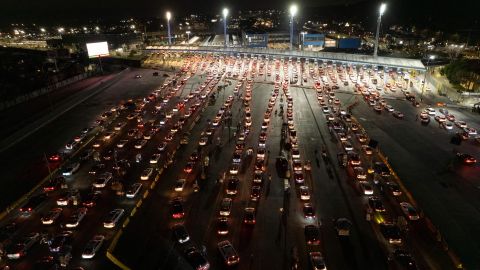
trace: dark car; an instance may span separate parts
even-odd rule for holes
[[[471,155],[464,153],[457,153],[456,156],[463,164],[470,165],[475,164],[477,162],[476,158]]]
[[[306,225],[304,229],[305,239],[308,245],[319,245],[320,243],[320,232],[318,228],[314,225]]]
[[[172,217],[176,219],[179,219],[184,217],[184,211],[183,204],[181,198],[175,198],[171,203],[171,209]]]
[[[190,239],[189,235],[184,225],[182,224],[176,224],[172,229],[174,235],[177,241],[182,244],[185,243],[190,240]]]
[[[211,267],[208,261],[203,254],[194,247],[190,247],[185,250],[186,259],[195,270],[207,270]]]
[[[256,217],[255,219],[256,213],[255,208],[251,207],[247,207],[246,209],[245,207],[244,218],[244,223],[246,224],[250,224],[252,225],[256,223]]]
[[[389,258],[389,259],[394,260],[406,269],[413,270],[417,269],[417,267],[412,255],[407,252],[403,250],[398,249],[396,250],[395,250]]]
[[[91,207],[95,206],[100,196],[101,192],[99,191],[93,191],[87,194],[87,195],[83,197],[83,200],[82,205],[86,207]]]
[[[48,241],[49,247],[50,252],[54,253],[59,252],[64,245],[70,245],[73,239],[71,231],[65,231],[56,235],[51,239]]]
[[[382,223],[384,224],[380,224],[380,230],[385,239],[386,240],[391,244],[401,244],[402,242],[401,232],[399,227],[393,224],[387,223]]]
[[[20,212],[24,214],[29,214],[43,202],[48,198],[46,194],[40,194],[29,199],[29,200],[25,205],[20,208]]]
[[[47,182],[47,184],[45,184],[44,189],[43,187],[44,192],[50,192],[64,188],[67,188],[66,183],[66,181],[64,177],[59,176],[57,177],[52,179]]]

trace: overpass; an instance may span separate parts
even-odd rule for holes
[[[174,51],[183,52],[210,53],[233,55],[254,55],[259,56],[263,55],[267,56],[284,57],[291,57],[302,58],[310,60],[319,60],[343,63],[350,63],[364,65],[379,66],[383,67],[398,68],[408,70],[425,71],[426,69],[422,62],[417,59],[398,58],[388,57],[374,57],[369,55],[365,55],[341,53],[322,52],[302,51],[281,50],[261,48],[245,48],[241,47],[229,48],[231,47],[224,48],[200,46],[147,46],[144,50],[144,52]]]

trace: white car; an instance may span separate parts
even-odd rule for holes
[[[428,107],[428,109],[427,107],[425,111],[430,115],[433,115],[434,117],[435,113],[435,109],[434,109],[430,107]]]
[[[372,185],[370,183],[366,181],[363,181],[359,183],[363,194],[366,195],[373,195],[374,193]]]
[[[76,163],[72,163],[66,167],[64,171],[62,173],[63,176],[70,176],[77,172],[80,166],[80,163],[78,162],[74,162]]]
[[[142,184],[140,183],[135,183],[130,186],[130,187],[126,192],[126,197],[129,198],[133,198],[138,194],[142,187]]]
[[[136,142],[134,147],[137,149],[141,149],[146,145],[148,141],[144,139],[142,140],[140,140]]]
[[[454,122],[457,127],[462,128],[462,129],[467,127],[467,123],[463,121],[456,121]]]
[[[50,211],[43,217],[41,219],[42,224],[45,225],[50,225],[54,223],[58,218],[61,214],[63,210],[62,208],[55,208]]]
[[[87,212],[87,208],[79,208],[73,213],[65,223],[65,227],[70,228],[74,228],[78,227],[78,226],[85,216]]]
[[[123,148],[128,142],[130,140],[120,140],[117,144],[116,146],[119,148]]]
[[[390,105],[386,105],[385,108],[388,112],[393,112],[394,110],[394,108]]]
[[[304,201],[310,200],[310,194],[308,186],[302,186],[304,185],[300,186],[300,199],[302,200],[306,200]]]
[[[408,218],[410,220],[416,220],[420,219],[420,218],[417,211],[416,210],[410,203],[406,202],[401,202],[400,205],[401,208],[404,213]]]
[[[95,188],[105,188],[108,183],[109,183],[113,176],[111,172],[105,172],[97,177],[94,182],[93,185]]]
[[[158,153],[154,153],[156,154],[153,154],[150,160],[150,164],[157,164],[161,156],[162,155]]]
[[[104,221],[103,224],[105,228],[114,228],[125,212],[124,209],[115,209],[110,212]]]
[[[150,168],[145,169],[142,173],[140,179],[143,180],[149,180],[149,179],[153,173],[153,168],[150,167]]]
[[[90,259],[94,257],[101,247],[104,241],[105,237],[102,235],[97,235],[93,237],[93,239],[88,242],[82,254],[82,258],[85,259]]]
[[[182,192],[184,188],[186,181],[186,180],[181,178],[177,180],[174,188],[174,191],[178,192]]]

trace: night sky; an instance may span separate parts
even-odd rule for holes
[[[176,14],[183,15],[194,12],[211,14],[215,13],[214,7],[218,7],[218,14],[223,6],[227,6],[233,11],[251,9],[266,9],[270,8],[287,10],[291,0],[213,0],[206,1],[196,0],[156,1],[150,0],[83,0],[79,1],[59,0],[2,0],[2,16],[0,16],[1,23],[24,22],[53,23],[59,23],[70,20],[84,21],[90,18],[117,19],[130,16],[147,18],[162,16],[167,8]],[[421,0],[388,0],[389,7],[385,19],[387,23],[416,23],[454,29],[473,28],[480,28],[474,22],[480,18],[477,13],[480,9],[480,0],[459,0],[455,1]],[[375,16],[376,11],[373,7],[377,6],[380,1],[376,0],[298,0],[297,2],[302,13],[302,8],[311,12],[319,10],[318,14],[322,14],[322,8],[333,5],[346,7],[338,12],[340,17],[349,16]]]

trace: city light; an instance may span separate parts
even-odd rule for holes
[[[65,31],[63,27],[61,27],[57,29],[58,33],[63,33]]]
[[[294,17],[297,12],[298,8],[297,8],[296,4],[292,4],[289,9],[291,17],[290,18],[290,50],[294,49],[293,48],[293,29]]]
[[[379,12],[379,13],[381,17],[384,13],[386,9],[386,3],[382,3],[380,7]]]
[[[223,13],[224,21],[224,46],[227,47],[228,47],[228,43],[227,28],[227,23],[228,9],[226,8],[224,8],[222,12]]]
[[[293,18],[296,14],[298,9],[296,4],[292,4],[290,7],[290,14]]]
[[[170,11],[167,11],[166,14],[167,23],[168,35],[168,44],[171,45],[171,34],[170,25],[171,15]]]

